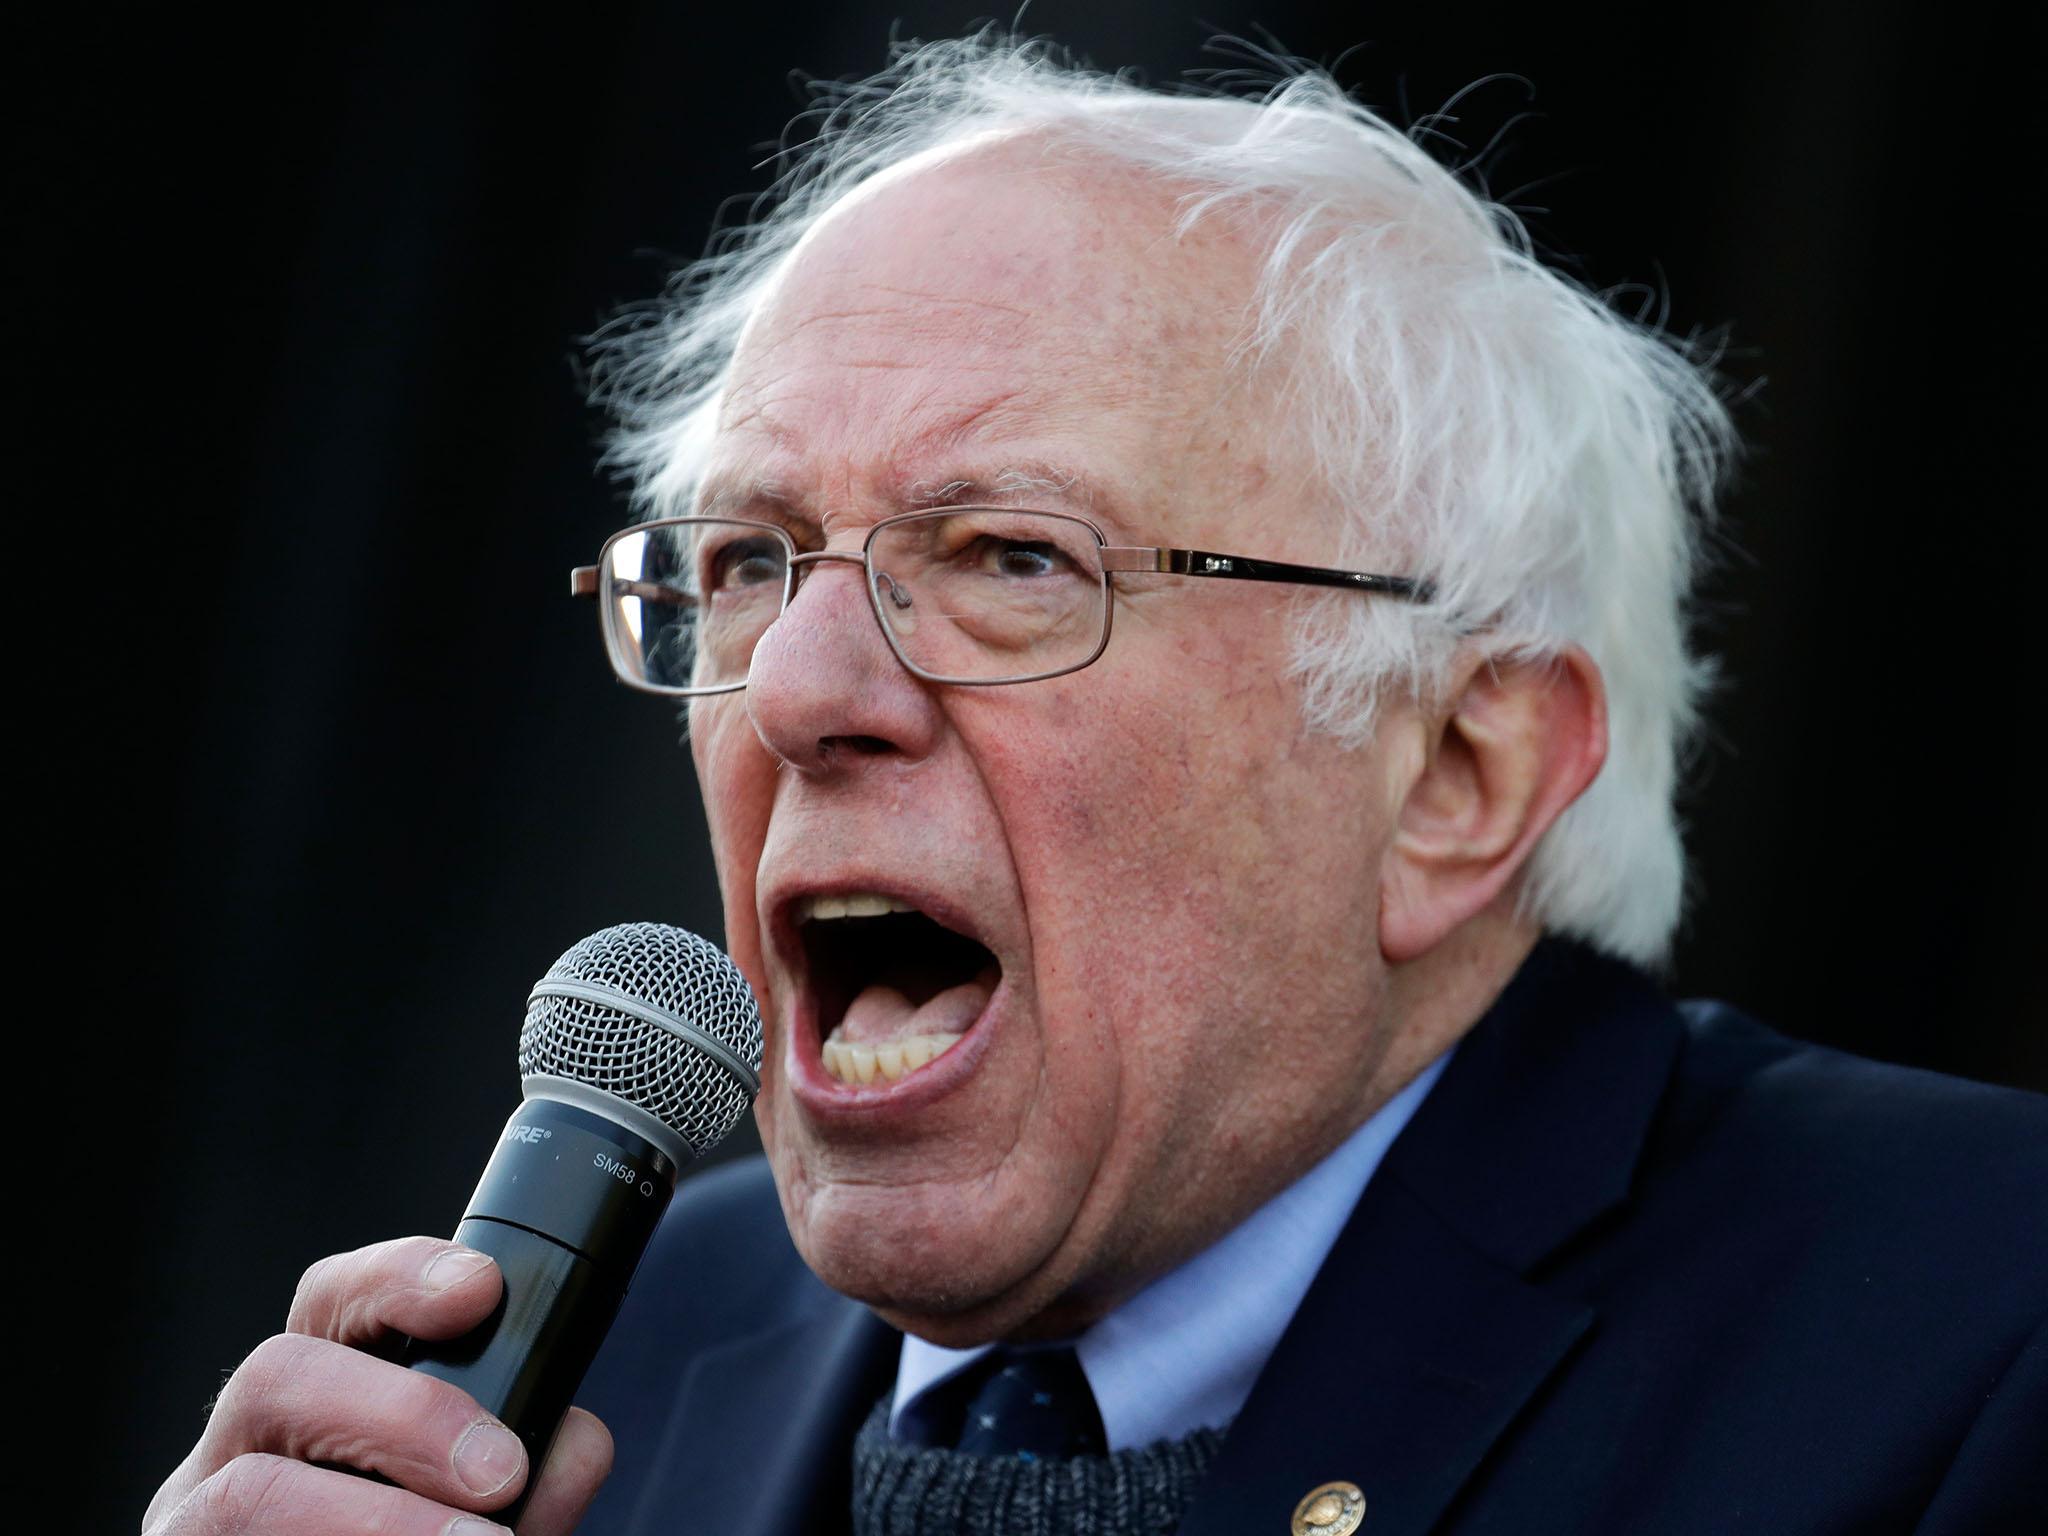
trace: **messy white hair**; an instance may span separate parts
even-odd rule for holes
[[[1071,65],[1054,48],[986,32],[970,39],[901,47],[880,76],[823,92],[811,139],[785,155],[775,188],[675,281],[661,306],[622,318],[595,340],[596,394],[621,420],[608,457],[630,477],[637,509],[658,516],[688,510],[708,452],[727,371],[740,334],[804,233],[873,176],[972,139],[1029,132],[1058,152],[1140,168],[1177,193],[1181,230],[1224,216],[1264,241],[1261,278],[1247,302],[1237,363],[1271,372],[1335,509],[1333,566],[1414,571],[1434,586],[1425,606],[1330,594],[1303,601],[1294,663],[1310,725],[1355,745],[1369,740],[1376,702],[1391,683],[1426,695],[1443,680],[1461,635],[1499,654],[1542,660],[1578,644],[1603,672],[1611,746],[1603,771],[1536,849],[1519,899],[1543,926],[1640,962],[1664,958],[1681,911],[1685,864],[1673,798],[1707,668],[1688,651],[1685,611],[1705,516],[1734,435],[1707,371],[1688,349],[1542,264],[1515,215],[1478,195],[1420,145],[1347,96],[1326,73],[1268,57],[1275,74],[1255,98],[1210,89],[1158,91]]]

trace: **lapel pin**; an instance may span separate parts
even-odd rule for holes
[[[1357,1485],[1338,1480],[1312,1489],[1296,1506],[1291,1523],[1292,1536],[1349,1536],[1360,1528],[1366,1508],[1364,1495]]]

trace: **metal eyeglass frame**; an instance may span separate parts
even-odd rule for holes
[[[911,674],[927,682],[949,686],[1007,686],[1065,675],[1091,665],[1107,649],[1112,629],[1112,574],[1162,574],[1338,588],[1423,603],[1433,599],[1432,585],[1420,579],[1287,563],[1185,548],[1113,545],[1091,520],[1077,515],[1034,508],[964,505],[902,513],[877,521],[870,529],[860,551],[838,550],[799,551],[785,527],[744,518],[687,516],[652,520],[619,530],[604,541],[596,564],[571,569],[570,596],[598,598],[601,572],[612,547],[622,538],[661,529],[709,524],[757,528],[778,538],[789,551],[778,617],[787,609],[799,585],[798,568],[833,561],[862,567],[870,607],[893,654]],[[956,516],[965,513],[1027,514],[1063,520],[1086,528],[1098,544],[1103,601],[1103,626],[1096,646],[1084,659],[1052,670],[1005,678],[963,678],[929,672],[907,657],[880,608],[880,595],[869,553],[882,531],[916,521]],[[706,697],[743,690],[747,681],[697,688],[656,684],[632,677],[622,661],[624,639],[616,631],[613,604],[600,604],[601,629],[615,675],[631,688],[668,697]],[[672,589],[638,582],[651,588],[642,598],[672,602]]]

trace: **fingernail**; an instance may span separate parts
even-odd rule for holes
[[[513,1536],[507,1527],[475,1517],[463,1516],[454,1520],[445,1528],[443,1536]]]
[[[509,1431],[491,1422],[479,1422],[471,1427],[457,1444],[453,1456],[453,1465],[458,1476],[471,1491],[479,1495],[489,1495],[502,1489],[518,1474],[524,1462],[524,1452],[520,1441]]]
[[[445,1251],[432,1260],[423,1273],[423,1282],[432,1288],[443,1289],[452,1288],[475,1275],[491,1261],[488,1255],[466,1248],[453,1248]]]

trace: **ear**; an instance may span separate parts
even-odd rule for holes
[[[1400,807],[1381,879],[1380,943],[1387,961],[1398,964],[1428,952],[1496,899],[1522,869],[1538,840],[1595,777],[1607,754],[1605,684],[1587,652],[1574,645],[1555,658],[1475,657],[1464,663],[1444,706],[1428,716],[1436,724]]]

